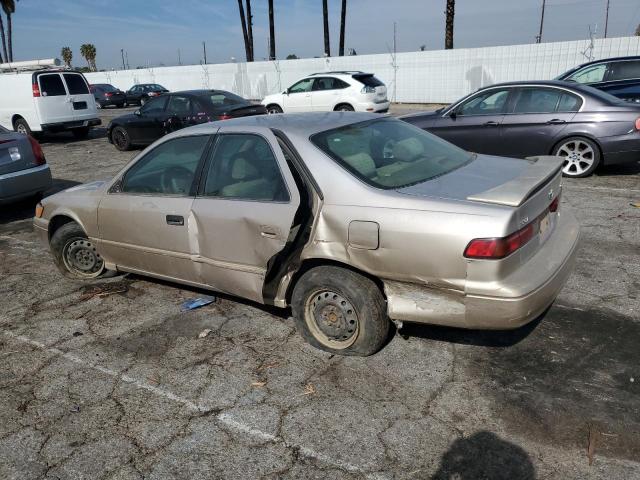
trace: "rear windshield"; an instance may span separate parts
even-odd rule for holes
[[[42,96],[66,96],[66,91],[64,85],[61,78],[59,74],[55,73],[56,74],[51,74],[39,75],[38,79],[40,84],[40,89]]]
[[[396,189],[424,182],[452,171],[473,160],[473,155],[437,137],[407,123],[396,119],[384,118],[349,125],[313,135],[310,139],[317,147],[358,178],[375,187],[383,189]]]
[[[84,79],[81,75],[77,74],[64,74],[65,81],[66,81],[69,92],[71,95],[84,94],[88,94],[89,90],[87,85]]]
[[[367,86],[371,87],[375,87],[384,86],[384,83],[378,79],[372,74],[356,74],[352,76],[356,80]]]
[[[114,92],[118,90],[113,86],[109,84],[99,84],[94,86],[97,87],[106,92]]]
[[[248,102],[241,97],[237,95],[233,94],[229,92],[209,92],[205,94],[199,96],[209,102],[215,106],[233,105],[244,104]]]
[[[148,85],[144,85],[143,87],[144,91],[157,91],[166,90],[165,88],[160,85],[156,84],[150,84]]]

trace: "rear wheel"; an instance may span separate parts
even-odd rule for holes
[[[91,279],[101,277],[112,276],[115,272],[106,270],[103,259],[97,251],[94,244],[87,236],[81,227],[76,222],[70,222],[60,227],[53,235],[51,239],[50,246],[56,265],[63,275],[69,278],[76,279]]]
[[[112,129],[111,134],[111,140],[114,145],[118,150],[123,151],[128,151],[131,147],[131,141],[128,132],[122,126],[117,126]]]
[[[123,108],[125,105],[124,101],[123,103],[120,103],[115,106],[118,108]]]
[[[267,110],[268,114],[279,114],[283,113],[283,111],[281,107],[278,105],[275,104],[267,106]]]
[[[102,104],[98,101],[95,102],[96,106],[97,109],[101,109],[103,108]]]
[[[351,105],[347,104],[341,104],[337,106],[336,105],[335,111],[344,111],[342,112],[350,111],[354,111],[354,109]]]
[[[563,176],[579,178],[588,176],[592,174],[600,163],[601,157],[598,145],[593,141],[583,137],[570,137],[560,142],[554,150],[554,155],[562,157],[564,162],[562,168]]]
[[[19,133],[21,133],[27,135],[32,135],[32,132],[26,120],[22,118],[17,118],[14,122],[14,130]]]
[[[336,354],[365,356],[372,355],[382,347],[389,333],[390,322],[387,316],[385,300],[379,288],[371,279],[349,270],[332,266],[315,267],[305,273],[296,284],[292,297],[292,309],[298,330],[306,341],[317,348]]]
[[[90,127],[83,127],[79,128],[75,128],[71,130],[74,137],[74,138],[79,139],[86,139],[88,136],[90,131]]]
[[[140,101],[140,105],[142,106],[146,104],[148,100],[148,98],[146,97],[141,97]]]

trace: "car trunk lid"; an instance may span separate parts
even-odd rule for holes
[[[266,106],[261,105],[241,104],[243,105],[229,106],[222,115],[227,115],[231,117],[240,117],[267,114]]]
[[[28,137],[25,135],[17,133],[0,133],[0,175],[19,171],[35,167],[36,163]]]

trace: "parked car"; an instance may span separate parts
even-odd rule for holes
[[[126,101],[126,97],[125,93],[109,84],[94,84],[90,86],[90,90],[94,95],[96,106],[98,108],[102,108],[108,106],[114,106],[118,108],[124,107]]]
[[[21,71],[0,74],[0,125],[24,134],[35,135],[45,132],[54,132],[71,131],[76,138],[83,138],[87,136],[91,127],[101,124],[97,114],[94,98],[82,73],[69,70],[41,69],[36,71],[25,72]]]
[[[599,89],[624,100],[640,103],[640,56],[629,56],[616,58],[604,59],[586,63],[572,69],[562,74],[555,79],[559,80],[570,81],[591,86]]]
[[[564,158],[563,175],[570,177],[584,177],[590,175],[600,165],[638,161],[640,157],[640,106],[630,104],[599,90],[579,84],[556,81],[536,81],[499,84],[484,88],[444,108],[431,112],[412,114],[401,118],[406,121],[437,135],[469,151],[480,153],[523,158],[535,155],[558,155]]]
[[[570,211],[560,210],[561,160],[548,156],[522,160],[472,154],[398,119],[365,113],[311,113],[248,117],[199,125],[172,133],[138,155],[111,180],[79,186],[42,200],[34,226],[64,276],[90,280],[113,271],[132,272],[223,292],[268,305],[291,306],[300,333],[316,347],[339,354],[368,355],[383,347],[392,320],[486,329],[516,328],[540,316],[551,304],[571,272],[580,230]]]
[[[389,105],[386,86],[372,74],[352,71],[342,71],[338,72],[326,72],[314,74],[300,80],[282,92],[265,97],[262,103],[271,114],[317,111],[355,111],[383,113],[388,111]]]
[[[223,120],[237,117],[267,114],[266,108],[261,105],[256,105],[232,93],[220,90],[194,90],[166,94],[151,100],[134,113],[121,116],[111,121],[107,130],[107,134],[109,141],[122,151],[127,150],[135,146],[142,146],[150,144],[167,133],[189,126],[216,120]]]
[[[142,106],[150,99],[170,91],[158,84],[138,84],[130,88],[126,93],[126,104],[131,105],[137,104]]]
[[[52,179],[49,167],[42,149],[37,140],[30,136],[10,131],[0,126],[0,204],[8,203],[25,198],[39,196],[51,187]]]

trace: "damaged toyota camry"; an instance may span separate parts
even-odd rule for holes
[[[367,113],[333,112],[250,117],[199,125],[167,135],[139,154],[111,180],[77,186],[42,200],[36,209],[35,226],[64,276],[88,280],[118,272],[131,272],[222,292],[265,304],[291,309],[300,333],[313,346],[338,354],[371,355],[384,346],[392,320],[478,329],[513,329],[539,317],[555,299],[571,271],[577,251],[579,228],[570,211],[560,208],[562,158],[554,157],[511,159],[469,153],[403,121]]]

